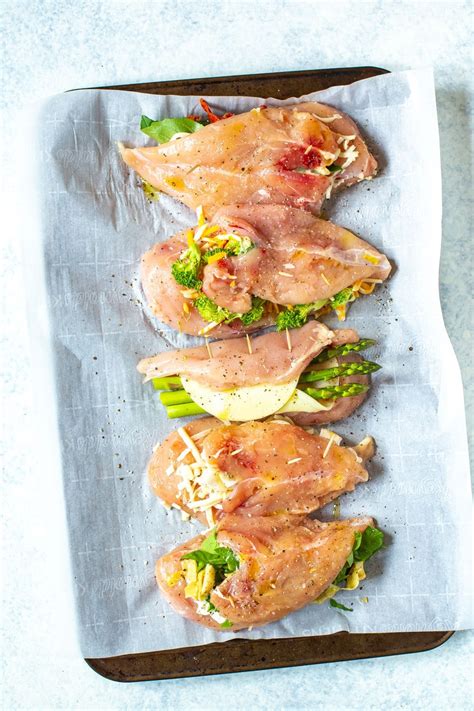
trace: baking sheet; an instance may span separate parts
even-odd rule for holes
[[[128,92],[84,90],[54,97],[44,105],[40,119],[40,182],[42,194],[42,259],[31,272],[46,279],[52,350],[68,524],[81,649],[86,658],[196,645],[235,637],[232,633],[215,633],[183,620],[168,607],[155,586],[153,569],[156,558],[201,530],[199,524],[182,521],[178,511],[167,512],[150,492],[143,470],[154,444],[179,424],[165,418],[151,386],[144,387],[135,369],[139,357],[194,341],[154,321],[142,306],[136,277],[141,253],[193,221],[192,212],[165,196],[150,205],[137,185],[137,177],[122,164],[116,148],[117,140],[134,145],[152,144],[138,129],[141,113],[157,118],[195,113],[199,97],[155,96]],[[387,534],[387,548],[367,565],[369,576],[361,590],[340,594],[341,603],[354,603],[354,613],[344,613],[325,606],[309,606],[279,622],[238,637],[267,638],[327,634],[341,630],[372,632],[461,629],[472,625],[472,589],[470,585],[470,491],[462,389],[459,370],[441,318],[438,295],[441,207],[438,133],[432,72],[424,70],[385,75],[308,96],[347,111],[365,132],[382,168],[376,179],[347,190],[330,201],[326,212],[332,220],[353,230],[387,254],[396,267],[387,287],[352,305],[346,324],[379,341],[369,356],[385,366],[375,377],[370,399],[349,421],[335,427],[351,444],[370,432],[376,439],[379,452],[371,467],[371,481],[341,499],[341,516],[372,515]],[[241,112],[259,104],[259,98],[212,98],[213,108]],[[329,506],[320,518],[332,515]]]

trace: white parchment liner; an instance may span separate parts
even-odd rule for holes
[[[41,243],[31,251],[30,278],[30,315],[41,312],[41,284],[45,281],[48,294],[46,332],[51,332],[51,358],[39,357],[33,379],[53,374],[60,443],[74,583],[82,654],[95,657],[187,646],[232,638],[232,633],[218,634],[180,618],[169,607],[156,588],[153,575],[155,559],[200,530],[200,525],[182,521],[178,511],[167,512],[150,491],[143,471],[154,444],[178,425],[167,419],[150,384],[144,387],[135,369],[138,358],[191,341],[150,319],[138,301],[136,276],[141,253],[193,221],[193,214],[167,196],[150,205],[116,152],[117,140],[133,145],[152,143],[138,130],[141,113],[157,119],[197,112],[199,97],[168,97],[116,91],[83,90],[52,97],[43,107],[40,119]],[[303,97],[325,101],[349,113],[363,130],[381,165],[377,179],[348,189],[330,201],[326,212],[332,220],[356,232],[387,254],[396,267],[386,287],[352,305],[346,324],[379,342],[367,355],[384,366],[375,376],[371,396],[355,416],[335,428],[351,443],[371,433],[379,446],[370,481],[342,499],[341,516],[372,515],[386,532],[387,548],[370,562],[362,590],[340,594],[341,602],[355,604],[352,614],[313,604],[279,622],[238,637],[267,638],[325,634],[341,630],[376,632],[461,629],[472,624],[472,590],[470,586],[470,491],[462,387],[458,366],[442,320],[438,295],[438,270],[441,236],[441,195],[438,130],[432,73],[427,70],[386,75]],[[215,110],[242,112],[261,103],[254,98],[211,98]],[[38,342],[43,357],[48,348]],[[330,518],[329,507],[321,517]]]

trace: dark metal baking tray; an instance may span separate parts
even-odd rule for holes
[[[111,680],[124,682],[157,680],[294,666],[410,653],[430,650],[444,643],[452,635],[452,631],[379,634],[352,634],[344,632],[330,635],[286,639],[252,640],[237,639],[226,642],[178,649],[85,660],[96,672]],[[145,83],[103,87],[98,88],[124,90],[156,94],[253,96],[282,98],[295,97],[337,85],[343,85],[388,72],[384,69],[375,67],[355,67],[350,68],[313,70]]]

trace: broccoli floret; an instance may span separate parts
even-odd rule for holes
[[[240,316],[241,321],[244,326],[248,326],[255,322],[260,320],[263,315],[265,307],[265,300],[259,297],[252,296],[252,306],[250,310]]]
[[[194,302],[194,306],[199,312],[201,316],[205,321],[214,322],[217,324],[229,319],[233,314],[226,309],[219,306],[202,293]]]
[[[327,300],[320,300],[309,304],[297,305],[290,309],[286,309],[278,314],[276,322],[277,330],[280,331],[287,329],[298,328],[304,325],[306,322],[310,313],[317,311],[323,307],[326,304]]]
[[[194,301],[194,305],[204,320],[218,324],[223,322],[228,323],[237,319],[241,320],[245,327],[261,319],[263,314],[266,302],[262,299],[258,297],[252,297],[252,309],[243,314],[232,312],[225,308],[219,306],[213,301],[203,294],[202,294]]]
[[[198,274],[201,261],[201,253],[198,246],[192,241],[189,247],[183,255],[178,260],[174,262],[171,268],[172,274],[177,283],[188,288],[200,289],[203,283],[198,278]]]
[[[348,302],[354,300],[353,289],[350,287],[348,287],[335,294],[330,300],[332,308],[343,305]]]

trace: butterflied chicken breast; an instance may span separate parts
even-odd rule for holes
[[[277,328],[300,326],[310,314],[333,308],[341,319],[345,316],[346,304],[362,294],[370,293],[376,284],[388,278],[391,268],[388,258],[366,242],[347,230],[303,211],[280,205],[250,205],[230,205],[218,211],[211,223],[202,223],[152,248],[142,257],[141,275],[143,287],[150,308],[161,320],[186,333],[219,335],[225,337],[248,331],[276,321]],[[295,310],[295,313],[277,313],[282,309]]]
[[[153,357],[142,359],[137,366],[138,371],[145,376],[145,381],[166,376],[186,375],[207,386],[220,390],[263,383],[285,383],[299,376],[308,364],[329,345],[334,346],[349,343],[356,343],[359,339],[357,333],[350,329],[331,330],[321,323],[313,321],[292,332],[290,342],[286,334],[273,332],[253,338],[249,349],[249,343],[246,338],[219,341],[211,343],[211,351],[204,346],[163,352]]]
[[[286,334],[270,333],[253,340],[249,338],[215,342],[204,347],[168,352],[140,361],[138,368],[160,393],[160,399],[170,419],[205,413],[213,415],[222,421],[241,422],[263,419],[275,414],[289,415],[295,423],[305,425],[329,423],[347,417],[364,401],[370,386],[369,374],[381,368],[377,363],[362,359],[358,352],[374,344],[370,339],[359,339],[356,332],[348,329],[332,331],[319,322],[311,322],[297,330]]]
[[[209,524],[228,513],[237,512],[247,516],[260,516],[280,513],[295,514],[308,514],[320,508],[340,495],[353,490],[358,483],[367,481],[368,474],[364,464],[365,452],[358,453],[355,449],[341,446],[341,438],[332,432],[322,430],[323,436],[311,433],[287,420],[270,420],[263,422],[249,422],[237,425],[224,425],[212,418],[203,418],[172,433],[154,451],[148,466],[148,477],[154,492],[168,506],[175,506]]]
[[[202,205],[206,214],[211,215],[217,207],[238,202],[245,203],[252,202],[282,204],[307,209],[318,215],[324,199],[330,195],[332,189],[373,177],[378,167],[353,121],[332,107],[316,103],[304,103],[286,107],[263,107],[209,124],[195,133],[189,134],[155,147],[133,148],[121,148],[122,157],[127,164],[156,189],[174,197],[193,209]]]
[[[331,585],[351,554],[358,532],[362,533],[373,523],[371,518],[363,518],[323,523],[303,517],[281,514],[267,517],[234,515],[228,515],[221,520],[214,536],[199,535],[160,559],[156,565],[156,579],[161,590],[176,612],[195,622],[217,629],[230,629],[234,631],[275,621],[315,600]],[[205,549],[197,564],[193,556],[201,546]]]

